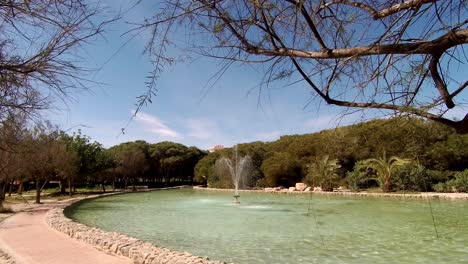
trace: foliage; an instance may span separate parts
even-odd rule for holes
[[[457,192],[468,192],[468,169],[464,170],[455,174],[455,179],[451,180],[448,184],[452,186]]]
[[[394,178],[394,173],[397,167],[410,163],[410,161],[393,156],[387,159],[385,152],[382,158],[373,158],[362,161],[362,166],[372,169],[375,172],[376,178],[383,192],[388,192],[392,190],[392,185]]]
[[[448,193],[453,192],[453,190],[451,186],[451,182],[440,182],[438,183],[433,185],[432,188],[437,192]]]
[[[396,168],[393,174],[392,181],[392,185],[395,191],[406,191],[410,190],[413,191],[420,191],[424,192],[427,191],[431,191],[432,185],[429,176],[423,166],[416,164],[412,163],[408,163]]]
[[[358,190],[364,187],[365,187],[368,182],[371,178],[368,173],[367,169],[365,169],[365,166],[361,163],[363,162],[359,162],[355,164],[354,170],[346,172],[346,179],[348,186],[349,189],[353,191],[360,191]]]
[[[134,28],[138,30],[147,30],[151,35],[147,50],[155,62],[155,69],[148,87],[148,95],[155,90],[155,83],[165,65],[177,60],[169,52],[172,48],[181,49],[183,53],[201,54],[211,59],[222,59],[225,68],[237,63],[245,67],[251,67],[265,73],[261,86],[271,87],[273,82],[301,82],[310,87],[313,94],[327,104],[354,109],[380,109],[387,112],[418,116],[451,126],[460,133],[468,133],[468,115],[462,120],[449,119],[443,114],[464,100],[456,100],[467,87],[466,78],[455,73],[467,63],[462,48],[468,41],[466,2],[453,0],[441,1],[414,0],[396,1],[314,1],[272,0],[259,1],[243,0],[219,1],[195,0],[174,0],[161,3],[151,16],[144,18]],[[189,41],[182,43],[173,41],[181,30],[192,36]]]
[[[336,159],[330,159],[330,156],[326,155],[316,159],[313,163],[308,166],[308,172],[306,176],[306,181],[312,186],[319,186],[325,191],[332,191],[336,184],[339,178],[336,172],[341,166]]]
[[[297,159],[294,158],[291,154],[283,152],[276,152],[271,155],[264,160],[261,166],[261,169],[265,177],[266,184],[269,186],[293,186],[302,178],[300,165]]]
[[[0,29],[2,33],[0,37],[0,86],[2,90],[0,97],[0,123],[4,122],[10,113],[19,113],[30,119],[37,117],[41,111],[49,107],[51,99],[55,97],[65,101],[70,93],[77,90],[85,89],[88,82],[86,77],[90,73],[77,62],[84,58],[78,59],[76,53],[82,46],[91,42],[103,32],[104,28],[112,19],[106,21],[101,4],[95,1],[75,0],[73,1],[2,1],[0,5]]]
[[[213,154],[207,155],[201,159],[199,161],[196,165],[195,168],[195,181],[202,184],[207,184],[211,182],[211,185],[216,182],[214,174],[214,167],[215,163],[219,156],[220,155],[218,155],[214,153]]]
[[[164,141],[154,144],[150,144],[144,141],[136,141],[134,142],[128,142],[120,144],[109,149],[109,150],[115,158],[117,162],[117,167],[114,174],[118,177],[117,181],[125,187],[129,180],[133,185],[137,182],[145,182],[152,185],[170,185],[176,183],[193,183],[194,179],[194,169],[196,164],[206,153],[195,147],[187,147],[178,143]]]
[[[282,176],[289,186],[300,180],[296,175],[307,175],[309,166],[317,160],[326,155],[337,160],[341,167],[336,169],[337,179],[344,179],[349,188],[358,189],[373,187],[378,184],[374,170],[363,167],[361,161],[377,158],[376,153],[385,153],[389,156],[398,156],[407,159],[417,160],[420,165],[424,167],[424,176],[427,182],[427,189],[430,190],[432,185],[452,179],[456,171],[466,169],[467,164],[461,161],[468,159],[464,142],[468,140],[468,135],[458,135],[451,129],[439,124],[416,118],[391,118],[393,119],[376,120],[319,132],[311,134],[283,136],[276,141],[264,143],[258,142],[239,144],[238,148],[241,155],[247,154],[252,157],[254,168],[253,174],[255,178],[250,187],[264,187],[276,185],[267,179],[265,171],[277,171],[276,167],[281,167],[273,162],[264,162],[273,156],[284,155],[286,160],[295,160],[298,172],[286,176]],[[199,180],[203,179],[202,175],[209,179],[210,186],[223,186],[227,184],[219,184],[220,178],[214,175],[214,163],[221,156],[229,156],[232,151],[227,148],[205,156],[196,167],[196,176]],[[390,182],[394,189],[406,189],[410,191],[423,190],[422,178],[410,173],[412,180],[403,179],[403,172]]]

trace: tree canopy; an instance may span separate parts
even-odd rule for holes
[[[314,186],[321,186],[327,191],[339,186],[346,186],[354,190],[378,186],[384,191],[404,190],[425,191],[432,190],[434,185],[448,181],[452,184],[450,188],[439,186],[441,190],[461,189],[465,188],[454,184],[462,185],[463,180],[451,181],[458,172],[468,169],[466,145],[467,135],[461,135],[439,123],[418,118],[398,118],[375,120],[354,125],[302,135],[288,135],[272,142],[257,142],[238,144],[239,153],[253,157],[254,169],[249,188],[284,186],[292,186],[297,182],[304,181]],[[226,172],[215,170],[215,162],[221,157],[229,157],[231,149],[227,148],[207,155],[200,160],[195,170],[197,180],[207,182],[209,186],[227,188],[232,186]]]
[[[170,0],[159,3],[157,12],[138,26],[138,30],[148,29],[152,35],[147,51],[153,56],[156,67],[148,86],[149,92],[142,100],[149,99],[155,90],[156,81],[165,65],[175,60],[168,52],[168,45],[183,49],[190,54],[200,54],[211,58],[224,60],[224,64],[218,73],[222,74],[229,67],[235,63],[247,65],[265,73],[262,83],[268,85],[273,82],[286,79],[293,83],[302,82],[309,86],[315,96],[328,104],[351,108],[385,110],[387,114],[405,114],[419,116],[449,125],[461,133],[468,133],[468,113],[463,120],[451,119],[443,115],[450,109],[463,103],[460,95],[468,85],[466,77],[457,73],[467,62],[463,47],[468,41],[467,1],[451,0],[446,1],[422,0],[361,1],[343,0]],[[184,43],[176,36],[181,32],[189,36]]]
[[[40,110],[47,109],[53,99],[65,100],[75,89],[86,89],[89,82],[86,78],[88,73],[79,62],[83,57],[78,56],[76,52],[83,45],[95,40],[103,31],[105,26],[114,20],[105,18],[102,6],[99,2],[79,0],[69,1],[56,1],[52,0],[38,1],[24,1],[9,0],[0,2],[0,122],[4,121],[12,113],[20,113],[30,118],[38,115]]]

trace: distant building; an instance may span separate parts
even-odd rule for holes
[[[224,149],[224,146],[222,145],[215,145],[214,147],[208,150],[210,153],[216,152],[216,151]]]

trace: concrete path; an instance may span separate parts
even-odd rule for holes
[[[127,258],[109,255],[83,242],[75,240],[49,227],[45,222],[45,216],[47,211],[57,205],[57,202],[40,205],[16,214],[8,218],[0,223],[0,247],[14,259],[17,264],[93,264],[97,263],[102,264],[128,264],[132,262]]]

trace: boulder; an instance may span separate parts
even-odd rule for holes
[[[322,192],[323,191],[321,187],[314,187],[313,190],[315,192]]]
[[[265,190],[263,191],[268,192],[274,192],[275,190],[275,188],[270,188],[268,187],[263,189]]]
[[[307,184],[303,183],[296,183],[295,185],[295,189],[298,191],[303,191],[308,187]]]
[[[308,187],[304,190],[304,192],[308,192],[312,190],[310,186]]]
[[[294,187],[289,187],[288,191],[291,192],[297,191],[296,190],[296,188]]]

